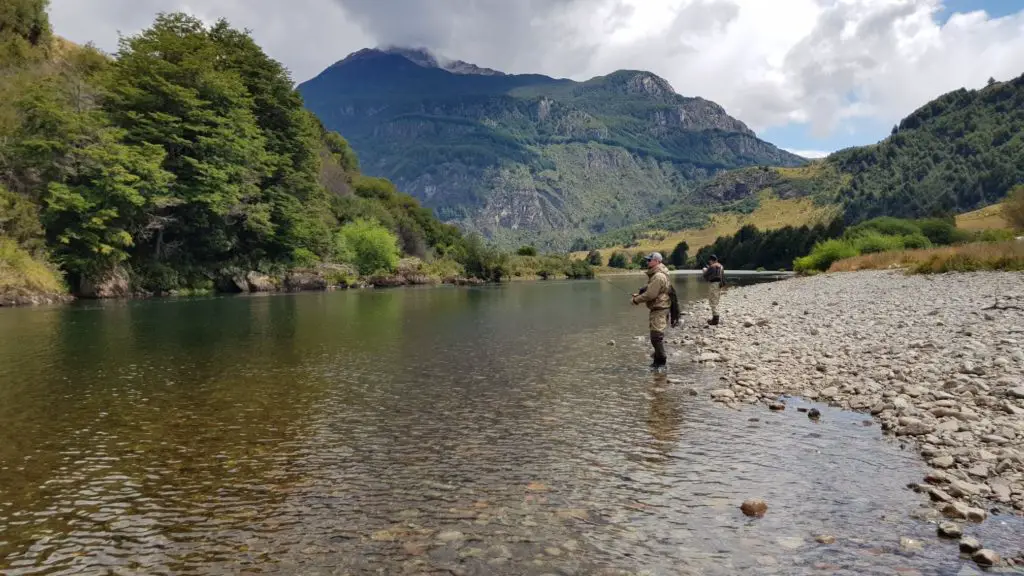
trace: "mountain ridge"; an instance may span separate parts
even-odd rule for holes
[[[298,87],[307,105],[328,127],[345,135],[359,153],[367,173],[388,178],[436,211],[439,217],[504,244],[532,242],[549,249],[566,249],[576,240],[642,220],[689,187],[726,169],[757,165],[800,166],[808,160],[759,139],[752,130],[709,99],[679,95],[665,79],[644,70],[619,70],[581,82],[537,74],[508,74],[461,61],[442,58],[421,49],[391,47],[355,51]]]

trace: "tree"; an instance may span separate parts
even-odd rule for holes
[[[1018,230],[1024,230],[1024,185],[1018,185],[1008,194],[1002,205],[1002,210],[1004,217],[1010,226]]]
[[[688,253],[689,247],[686,241],[681,241],[674,248],[669,257],[669,262],[677,268],[683,268],[686,264],[688,257]]]
[[[517,254],[521,256],[537,256],[537,251],[535,247],[531,246],[522,246],[517,250]]]
[[[600,251],[596,250],[591,250],[588,254],[587,258],[587,262],[592,266],[600,266],[602,263],[602,257]]]
[[[276,189],[265,196],[260,186],[274,175],[274,158],[266,152],[267,143],[253,112],[255,104],[239,72],[226,68],[230,61],[199,20],[184,14],[159,15],[152,27],[135,36],[121,38],[117,60],[102,77],[106,93],[104,108],[115,126],[125,130],[127,144],[155,144],[167,152],[162,167],[176,177],[168,192],[173,201],[156,215],[164,223],[142,252],[157,260],[168,259],[182,265],[190,263],[217,265],[240,253],[254,260],[263,257],[278,230],[275,218],[283,211],[302,210],[302,202]],[[302,234],[301,223],[291,223],[286,235]],[[163,251],[167,244],[177,248],[173,251]]]
[[[623,269],[628,267],[630,263],[629,255],[627,253],[620,251],[616,251],[611,256],[607,265],[610,267]]]
[[[336,235],[335,248],[336,254],[342,261],[352,262],[363,276],[382,272],[389,273],[394,271],[400,259],[397,237],[379,223],[366,220],[358,220],[343,226]]]

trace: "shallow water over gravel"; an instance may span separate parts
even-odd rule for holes
[[[935,525],[911,518],[924,502],[904,486],[919,481],[925,470],[912,450],[903,451],[858,415],[827,409],[817,424],[798,411],[796,399],[780,414],[756,407],[734,411],[709,401],[717,373],[674,357],[668,380],[646,373],[645,314],[626,302],[641,278],[614,281],[525,283],[498,288],[406,290],[82,305],[62,308],[0,311],[0,574],[953,574],[974,564],[957,558],[956,544],[934,538]],[[964,530],[996,549],[1018,542],[1024,523],[999,515]],[[738,511],[742,500],[763,497],[770,506],[764,519],[748,519]],[[700,297],[704,288],[693,278],[678,277],[681,298]],[[923,550],[900,552],[900,536],[921,540]],[[835,535],[835,545],[818,544],[816,535]]]

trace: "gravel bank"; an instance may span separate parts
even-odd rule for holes
[[[929,495],[940,514],[959,521],[982,522],[991,508],[1024,510],[1024,273],[976,273],[934,276],[905,276],[898,272],[856,272],[795,279],[731,289],[722,297],[722,325],[708,328],[704,322],[709,314],[704,300],[691,309],[680,340],[694,360],[714,365],[722,381],[711,397],[726,404],[763,403],[778,411],[781,395],[799,396],[874,415],[886,433],[911,443],[934,470],[914,488]]]

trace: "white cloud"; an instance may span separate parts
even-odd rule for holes
[[[812,159],[826,158],[831,152],[818,150],[806,150],[792,149],[786,148],[785,150],[789,152],[805,158]]]
[[[880,123],[893,123],[936,95],[964,86],[981,87],[989,77],[1008,79],[1024,73],[1024,7],[1015,15],[995,19],[982,12],[955,15],[941,26],[936,19],[943,0],[476,0],[468,4],[465,0],[254,0],[52,0],[51,15],[57,31],[76,41],[96,40],[102,48],[113,49],[117,31],[134,32],[149,24],[156,12],[193,7],[204,20],[225,16],[236,26],[249,28],[270,54],[290,67],[298,80],[306,79],[353,51],[366,46],[399,43],[427,46],[444,55],[511,72],[534,72],[583,79],[621,68],[648,69],[666,78],[680,93],[713,99],[756,130],[805,121],[819,137],[847,130],[852,123],[867,118]]]

